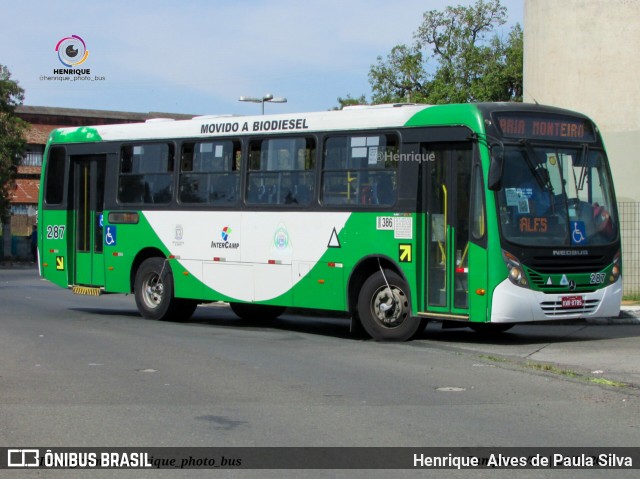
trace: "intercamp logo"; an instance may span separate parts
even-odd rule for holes
[[[220,236],[223,241],[211,241],[211,248],[228,249],[238,249],[240,245],[239,242],[231,242],[230,237],[232,233],[232,229],[228,226],[224,226],[220,232]]]

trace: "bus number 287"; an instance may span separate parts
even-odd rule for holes
[[[51,225],[47,226],[47,239],[63,239],[66,226],[64,225]]]

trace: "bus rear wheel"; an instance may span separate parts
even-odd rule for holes
[[[191,300],[175,298],[173,278],[171,267],[164,258],[155,257],[146,259],[141,265],[136,273],[134,285],[134,293],[137,307],[140,313],[144,318],[156,320],[176,320],[185,321],[189,319],[195,310],[197,303]]]
[[[363,284],[358,297],[357,309],[360,320],[365,330],[373,339],[387,341],[405,341],[411,339],[424,325],[419,318],[412,317],[408,293],[408,287],[402,278],[392,270],[384,270],[384,274],[379,271],[370,276]]]

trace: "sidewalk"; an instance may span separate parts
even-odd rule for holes
[[[0,260],[0,269],[32,269],[30,268],[36,269],[37,267],[36,263],[32,261],[26,260],[6,260],[2,259],[4,260]]]
[[[620,316],[611,318],[606,318],[588,319],[586,323],[595,324],[636,324],[640,325],[640,304],[636,304],[632,305],[622,305],[621,307]]]
[[[551,374],[612,388],[621,393],[626,394],[640,395],[640,326],[640,304],[623,306],[619,317],[529,324],[517,325],[503,335],[492,337],[482,340],[470,335],[464,335],[442,332],[443,338],[432,337],[447,344],[492,358],[502,357],[508,363],[517,364],[526,369],[533,369]]]
[[[560,370],[579,373],[582,378],[590,382],[613,386],[619,391],[637,394],[640,392],[640,330],[638,317],[632,316],[623,318],[611,318],[608,322],[604,321],[597,324],[587,323],[580,326],[567,326],[568,330],[563,331],[564,335],[549,339],[546,345],[526,356],[527,361],[556,364]],[[622,387],[611,384],[610,381],[621,383],[627,386]],[[562,334],[557,328],[549,328],[548,334],[554,330]]]

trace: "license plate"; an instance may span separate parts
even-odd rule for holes
[[[562,304],[562,309],[582,308],[584,305],[584,300],[582,296],[565,296],[561,298]]]

